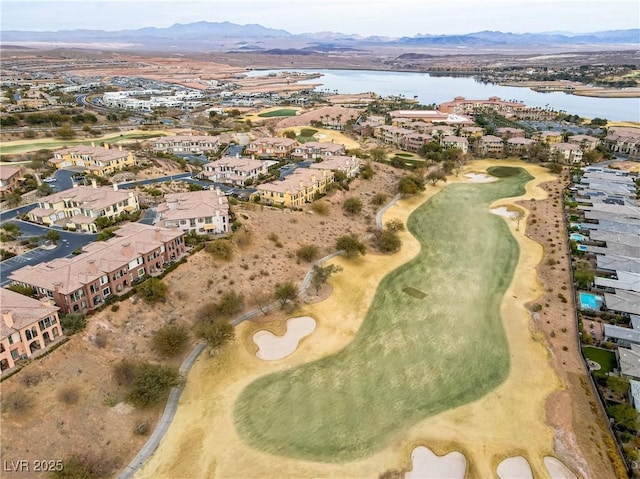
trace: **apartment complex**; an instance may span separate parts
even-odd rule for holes
[[[32,288],[38,296],[52,299],[63,314],[95,309],[106,301],[111,295],[120,295],[130,290],[135,283],[144,279],[162,272],[166,264],[179,260],[185,255],[184,233],[177,229],[162,228],[135,223],[129,223],[115,231],[116,236],[106,241],[90,243],[84,247],[82,253],[71,258],[60,258],[33,266],[23,267],[10,274],[9,279],[15,284]]]
[[[22,171],[20,167],[7,165],[2,165],[0,168],[0,198],[4,197],[4,196],[13,192],[19,187],[20,183],[23,179]]]
[[[579,145],[571,143],[566,143],[562,142],[560,143],[555,143],[550,145],[550,151],[553,155],[555,154],[562,163],[570,165],[581,165],[583,157],[583,152]]]
[[[463,153],[467,153],[469,148],[469,143],[468,139],[464,137],[452,136],[443,136],[440,142],[445,149],[456,148],[460,149]]]
[[[225,156],[218,160],[203,165],[203,169],[199,177],[212,181],[241,186],[245,186],[247,180],[254,180],[260,175],[266,175],[268,172],[267,162],[263,160],[256,160],[251,158],[235,157]]]
[[[133,152],[125,150],[120,146],[117,148],[111,148],[106,142],[104,147],[100,147],[81,145],[56,151],[53,158],[48,161],[58,169],[73,167],[82,167],[89,173],[99,176],[105,176],[113,173],[126,167],[130,167],[136,165],[136,159]]]
[[[288,158],[291,153],[297,144],[295,140],[289,138],[277,137],[263,137],[250,142],[244,150],[245,154],[250,154],[259,157]]]
[[[211,152],[217,152],[220,147],[219,136],[193,135],[177,135],[173,136],[162,137],[154,140],[153,149],[156,152],[179,154],[197,154]]]
[[[100,187],[93,181],[91,186],[79,186],[43,197],[38,200],[38,207],[28,212],[27,216],[30,221],[49,226],[54,224],[73,230],[87,232],[97,232],[96,219],[103,217],[112,220],[124,214],[130,214],[139,210],[138,196],[132,191],[126,190],[118,190],[117,185]]]
[[[257,194],[262,202],[269,204],[281,205],[291,207],[301,207],[304,203],[313,201],[317,195],[326,193],[327,187],[334,179],[334,174],[332,170],[310,169],[297,168],[293,173],[281,180],[262,184],[257,186]]]
[[[182,232],[194,232],[198,234],[225,234],[230,231],[229,208],[227,197],[218,189],[207,190],[170,194],[165,195],[165,201],[156,208],[157,215],[155,221],[156,226],[170,228],[176,228]]]
[[[466,116],[462,116],[454,112],[448,112],[436,110],[397,110],[395,111],[391,111],[390,114],[393,126],[398,126],[397,119],[404,119],[419,120],[428,123],[443,123],[455,125],[470,124],[474,122]]]
[[[334,156],[319,162],[314,163],[309,166],[310,169],[327,170],[335,172],[339,171],[345,174],[348,179],[356,177],[358,175],[360,168],[360,159],[354,155],[352,156]]]
[[[1,319],[0,324],[0,370],[4,371],[15,367],[16,362],[30,357],[38,351],[46,349],[55,339],[63,335],[58,316],[58,308],[47,298],[39,300],[19,294],[4,288],[0,288]]]
[[[303,160],[328,158],[333,156],[344,155],[346,151],[344,145],[331,142],[319,142],[311,141],[294,147],[290,157]]]
[[[609,129],[604,141],[604,144],[609,151],[629,156],[629,158],[640,159],[640,134],[637,128],[614,127]]]
[[[479,138],[477,146],[477,153],[482,156],[502,155],[504,150],[504,144],[502,138],[492,135],[486,135]]]

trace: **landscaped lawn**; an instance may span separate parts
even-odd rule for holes
[[[256,116],[265,118],[274,117],[286,117],[295,116],[297,111],[294,109],[280,109],[276,110],[263,113],[257,114],[259,115]]]
[[[354,340],[338,353],[304,365],[264,376],[248,385],[239,396],[234,411],[236,426],[241,437],[255,448],[271,453],[315,461],[340,462],[368,456],[385,447],[396,434],[425,418],[480,398],[504,381],[509,371],[509,350],[500,314],[500,307],[504,293],[511,281],[518,257],[518,246],[504,219],[489,212],[489,204],[499,198],[524,194],[524,184],[532,178],[523,169],[513,168],[509,178],[500,170],[501,179],[495,183],[450,185],[416,210],[409,219],[408,228],[423,246],[418,256],[389,274],[380,283],[371,307]]]
[[[614,368],[617,368],[617,360],[614,352],[592,347],[583,347],[582,349],[583,353],[586,358],[596,362],[601,365],[601,369],[595,373],[603,376],[607,373],[612,372]]]

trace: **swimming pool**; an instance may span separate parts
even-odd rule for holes
[[[585,240],[585,236],[582,235],[577,233],[573,233],[570,235],[570,239],[574,241],[581,242]]]
[[[587,250],[587,246],[583,245],[578,245],[577,248],[578,251],[586,252]]]
[[[579,292],[579,297],[581,309],[586,309],[599,310],[603,302],[603,297],[590,293],[583,292]]]

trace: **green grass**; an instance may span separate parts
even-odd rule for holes
[[[316,461],[341,462],[369,456],[385,447],[403,431],[425,418],[478,399],[503,382],[509,372],[509,350],[500,314],[500,307],[504,293],[511,281],[519,253],[518,246],[504,219],[490,213],[489,204],[499,198],[524,194],[524,184],[532,178],[520,168],[515,175],[493,183],[449,185],[419,208],[409,217],[408,228],[423,246],[418,256],[385,276],[378,288],[371,307],[354,340],[339,353],[290,369],[263,376],[247,386],[237,400],[234,411],[237,432],[249,445],[269,453]],[[409,286],[428,295],[420,300],[405,292]]]
[[[522,169],[516,167],[502,166],[497,166],[495,167],[491,167],[487,169],[487,173],[495,177],[501,178],[505,178],[513,176],[517,176]]]
[[[318,141],[318,139],[312,136],[297,136],[296,139],[298,142],[299,143],[313,142]]]
[[[52,140],[48,142],[37,142],[20,145],[0,146],[0,156],[3,155],[23,153],[45,149],[53,149],[76,145],[90,145],[93,141],[96,145],[105,143],[112,144],[127,140],[140,140],[162,136],[156,133],[143,133],[139,134],[127,134],[117,135],[106,139],[101,137],[90,139],[62,140]]]
[[[613,371],[613,369],[617,367],[617,362],[615,354],[611,351],[604,350],[592,347],[583,347],[582,351],[585,357],[594,361],[601,365],[601,369],[594,372],[598,375],[604,376],[608,373]]]
[[[276,117],[285,117],[296,116],[296,110],[294,109],[278,109],[280,110],[276,110],[259,114],[256,116],[265,118]]]

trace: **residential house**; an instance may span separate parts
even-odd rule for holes
[[[443,136],[440,142],[444,149],[456,148],[460,149],[463,153],[467,153],[469,148],[469,143],[468,139],[464,137],[452,136]]]
[[[130,214],[139,210],[138,196],[131,190],[118,190],[117,183],[112,186],[98,187],[94,180],[91,186],[80,186],[74,185],[74,188],[52,194],[38,199],[38,206],[26,214],[30,221],[49,226],[55,224],[73,230],[96,233],[98,228],[94,221],[102,217],[113,220],[125,214]]]
[[[155,224],[162,227],[171,228],[177,228],[183,232],[193,232],[199,234],[225,234],[230,232],[229,208],[228,201],[223,192],[216,188],[207,190],[169,194],[165,195],[165,201],[157,206]]]
[[[290,207],[301,207],[304,203],[313,201],[317,195],[326,193],[327,187],[334,180],[334,173],[330,170],[298,168],[294,172],[283,179],[258,185],[256,195],[259,195],[260,200],[268,204],[284,205]]]
[[[484,133],[484,129],[480,127],[471,126],[467,126],[460,129],[459,137],[460,136],[475,139],[482,137]]]
[[[620,347],[616,350],[616,354],[618,361],[620,373],[624,376],[637,380],[640,380],[640,346],[636,344],[631,344],[629,349]]]
[[[451,126],[443,125],[434,125],[430,130],[430,134],[435,138],[441,138],[445,136],[455,136],[455,128]]]
[[[305,160],[312,159],[317,159],[328,158],[340,155],[344,155],[346,151],[345,146],[341,144],[330,142],[319,142],[311,141],[295,146],[291,156],[292,158]]]
[[[549,145],[563,142],[564,137],[562,132],[550,131],[541,131],[537,132],[533,135],[533,139],[539,141],[549,144]]]
[[[250,158],[225,156],[220,159],[203,165],[203,170],[198,176],[212,181],[241,186],[244,187],[248,179],[254,181],[261,174],[266,175],[268,172],[267,162],[263,160],[257,160]]]
[[[389,125],[381,125],[374,128],[374,137],[380,140],[386,144],[394,145],[399,147],[401,143],[403,138],[407,135],[414,134],[413,130],[398,127]]]
[[[28,358],[38,351],[46,349],[55,339],[64,336],[59,322],[58,313],[59,308],[55,306],[46,297],[41,301],[12,291],[4,288],[0,288],[0,305],[1,309],[0,334],[0,370],[5,371],[14,367],[17,361]]]
[[[609,128],[608,133],[603,142],[606,147],[612,152],[627,156],[630,158],[640,158],[640,133],[637,128],[613,127],[615,128]]]
[[[598,138],[587,135],[580,134],[578,135],[569,136],[567,142],[573,144],[580,146],[583,152],[593,151],[598,145],[600,143]]]
[[[89,173],[99,176],[106,176],[124,168],[133,166],[137,163],[134,153],[123,149],[121,145],[117,148],[111,148],[106,142],[104,147],[100,147],[81,145],[56,151],[53,158],[48,161],[58,169],[73,167],[82,167]]]
[[[492,135],[486,135],[481,137],[478,141],[477,146],[477,153],[482,156],[501,156],[504,152],[504,143],[502,138]]]
[[[561,162],[565,164],[578,165],[582,163],[583,157],[583,152],[579,145],[570,143],[560,142],[562,143],[554,143],[550,145],[550,151],[553,159],[554,155],[557,155]]]
[[[16,190],[24,179],[21,168],[17,166],[6,165],[2,165],[0,168],[0,198]]]
[[[485,100],[470,100],[458,95],[453,101],[443,103],[438,106],[438,110],[443,112],[457,114],[469,114],[478,113],[484,111],[493,111],[508,117],[513,117],[521,110],[528,108],[522,103],[503,100],[496,96],[491,97]]]
[[[513,137],[506,140],[506,151],[508,155],[517,156],[527,156],[530,146],[536,142],[534,140],[522,137]]]
[[[410,133],[403,136],[400,140],[400,148],[407,151],[411,152],[416,153],[426,144],[432,141],[433,137],[430,135],[422,133]]]
[[[154,140],[153,150],[159,152],[177,154],[197,154],[211,152],[217,152],[220,148],[220,141],[218,136],[198,135],[178,135],[162,137]]]
[[[505,140],[512,138],[525,138],[525,132],[523,129],[507,127],[502,127],[497,129],[496,130],[496,136],[499,136]]]
[[[309,166],[310,169],[329,170],[335,172],[339,171],[345,174],[348,179],[356,177],[358,175],[360,168],[360,159],[354,155],[352,156],[334,156],[319,162],[314,163]]]
[[[397,110],[395,111],[391,111],[390,114],[393,126],[402,126],[405,124],[400,120],[419,120],[423,122],[434,123],[459,124],[469,124],[473,123],[472,120],[467,117],[452,113],[453,112],[444,112],[436,110]]]
[[[15,284],[32,288],[37,295],[52,299],[63,314],[91,310],[102,305],[111,295],[121,295],[130,290],[135,283],[162,272],[165,266],[182,258],[185,254],[184,232],[176,228],[172,229],[161,228],[137,223],[128,223],[114,232],[116,236],[105,241],[93,242],[83,247],[83,252],[70,258],[59,258],[51,261],[23,267],[10,274],[9,279]]]
[[[294,148],[298,143],[294,140],[289,138],[279,137],[263,137],[250,142],[247,146],[244,151],[245,154],[255,155],[257,157],[266,157],[285,158],[289,157]]]

